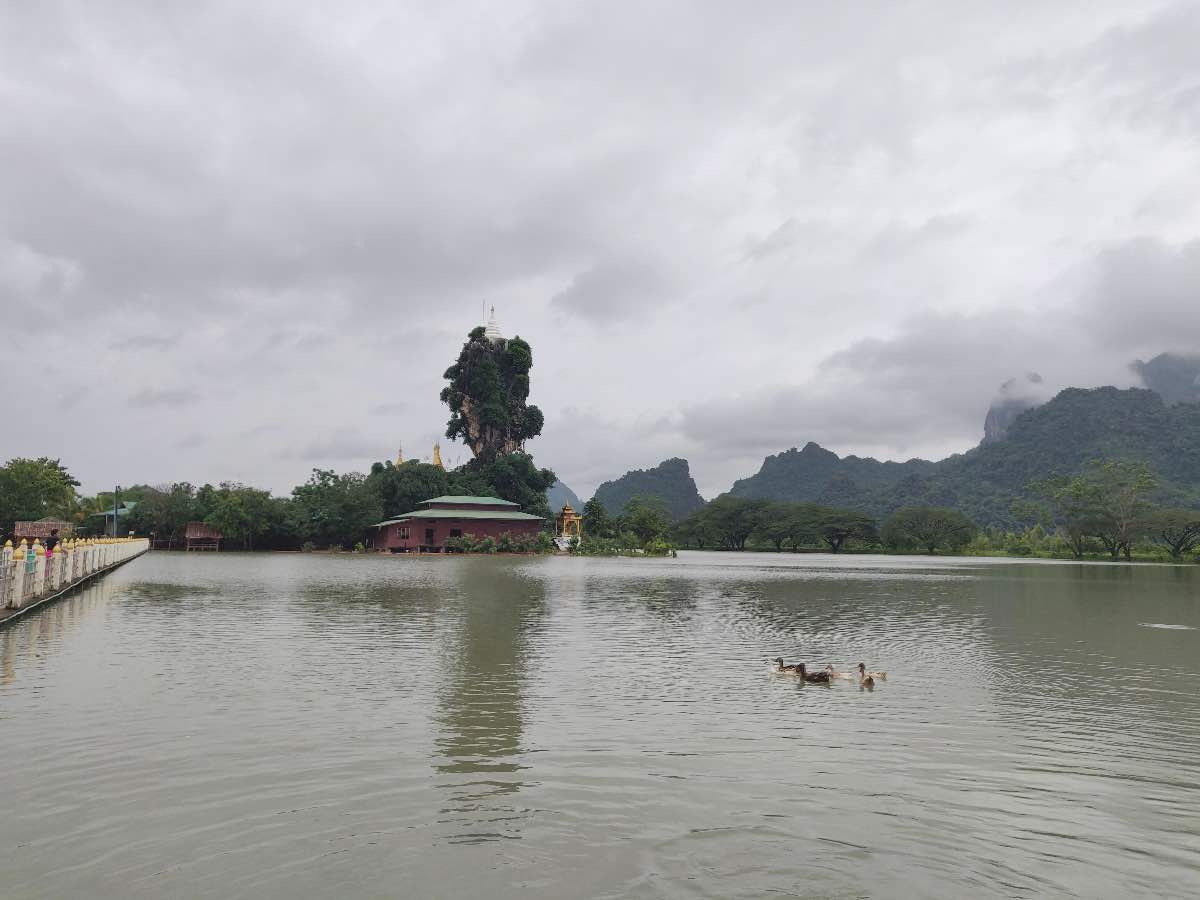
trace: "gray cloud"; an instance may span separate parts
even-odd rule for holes
[[[669,279],[661,269],[649,260],[631,257],[602,261],[575,275],[567,287],[553,296],[552,303],[559,309],[577,316],[601,322],[630,317],[648,306],[656,305],[669,290]]]
[[[196,389],[189,388],[145,388],[133,394],[128,399],[129,405],[135,407],[155,407],[159,406],[178,407],[191,405],[199,402],[200,396]]]
[[[1200,346],[1196,297],[1200,204],[1195,159],[1200,91],[1193,56],[1200,39],[1200,14],[1193,3],[1054,2],[1005,6],[762,3],[746,8],[671,2],[626,9],[590,1],[563,7],[535,0],[458,10],[362,2],[335,12],[259,3],[110,8],[76,3],[4,4],[0,17],[0,310],[30,326],[6,331],[0,376],[11,391],[34,395],[51,383],[64,405],[36,403],[22,427],[0,434],[0,456],[60,454],[86,484],[233,479],[286,491],[315,464],[360,468],[405,446],[426,452],[445,427],[440,378],[486,301],[534,347],[533,398],[547,413],[545,433],[530,447],[582,495],[627,468],[685,454],[707,496],[757,467],[762,455],[812,438],[841,451],[936,455],[973,445],[998,384],[1035,369],[1049,388],[1129,378],[1128,361]],[[117,394],[122,426],[113,433],[110,394]]]

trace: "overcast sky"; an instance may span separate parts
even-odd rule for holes
[[[236,480],[286,492],[315,466],[358,471],[397,452],[427,457],[449,414],[438,401],[443,375],[486,303],[534,348],[533,393],[547,427],[529,449],[585,499],[602,479],[684,455],[706,497],[757,470],[764,456],[812,440],[841,453],[937,458],[977,444],[988,404],[1009,377],[1040,372],[1044,389],[1134,382],[1127,363],[1166,350],[1200,349],[1200,10],[1197,2],[641,3],[65,3],[0,0],[0,376],[7,408],[0,427],[0,456],[59,456],[90,492],[117,483]],[[444,446],[450,463],[470,451]]]

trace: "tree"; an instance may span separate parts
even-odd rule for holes
[[[189,483],[181,482],[144,490],[138,504],[123,520],[127,528],[143,535],[154,533],[157,540],[170,541],[182,539],[187,523],[198,519],[195,488]]]
[[[281,523],[274,519],[280,509],[271,499],[270,492],[225,481],[215,493],[211,507],[203,522],[220,531],[227,542],[238,542],[244,550],[252,550],[256,538],[279,527]]]
[[[449,476],[441,467],[432,464],[410,461],[395,465],[389,462],[375,462],[366,480],[381,501],[384,518],[391,518],[417,509],[422,502],[449,493]]]
[[[518,503],[525,512],[549,519],[551,515],[546,497],[546,491],[558,478],[550,469],[538,469],[529,453],[515,452],[496,456],[487,462],[476,458],[448,475],[448,492],[458,495],[492,496]]]
[[[379,521],[382,516],[382,503],[376,493],[367,485],[365,476],[358,473],[337,474],[331,470],[314,469],[308,482],[293,489],[292,512],[295,530],[301,539],[329,546],[344,546],[351,545],[364,537],[369,526]]]
[[[748,538],[762,525],[767,501],[746,499],[726,494],[718,497],[680,523],[682,533],[698,534],[702,532],[711,537],[712,542],[731,550],[744,550]]]
[[[1200,546],[1200,510],[1188,509],[1163,509],[1151,514],[1146,523],[1149,534],[1154,541],[1167,547],[1172,557],[1178,559]]]
[[[1025,516],[1036,515],[1039,521],[1047,521],[1055,526],[1060,537],[1069,548],[1076,559],[1081,559],[1089,546],[1092,528],[1100,507],[1100,501],[1095,487],[1084,478],[1053,475],[1031,483],[1028,488],[1031,492],[1044,498],[1047,503],[1040,505],[1027,501],[1018,501],[1013,504],[1014,510]]]
[[[655,541],[665,540],[671,528],[670,518],[665,502],[659,497],[647,495],[639,495],[632,498],[626,503],[622,521],[624,528],[636,535],[638,546],[644,547]]]
[[[813,518],[812,526],[816,533],[830,548],[831,552],[837,554],[848,540],[876,541],[877,537],[875,520],[868,515],[851,510],[825,507],[817,509]]]
[[[1126,559],[1130,558],[1132,545],[1145,531],[1150,508],[1146,495],[1156,487],[1156,481],[1145,464],[1113,460],[1090,462],[1082,477],[1094,485],[1094,494],[1099,502],[1091,520],[1090,532],[1099,539],[1115,560],[1123,551]]]
[[[532,367],[532,352],[529,344],[518,337],[507,340],[491,341],[482,326],[470,332],[456,362],[445,371],[444,378],[450,382],[441,392],[441,399],[452,410],[446,432],[447,439],[462,438],[479,461],[486,463],[501,455],[511,454],[522,449],[525,441],[540,434],[544,422],[542,413],[537,407],[527,404],[530,387],[529,373]]]
[[[17,520],[35,520],[54,515],[64,516],[70,513],[76,498],[75,490],[79,483],[58,460],[41,457],[36,459],[20,458],[11,459],[0,470],[0,531],[9,532]]]
[[[584,504],[582,515],[582,530],[585,535],[591,538],[610,538],[615,536],[616,530],[615,524],[608,514],[603,504],[594,496]]]
[[[977,531],[976,526],[960,512],[952,509],[929,507],[908,507],[896,511],[885,524],[882,531],[882,538],[885,544],[895,548],[921,547],[932,555],[939,548],[951,551],[960,549],[969,543]]]
[[[761,519],[755,531],[755,535],[773,544],[777,551],[782,551],[784,543],[792,539],[795,532],[794,524],[797,519],[795,505],[777,502],[769,502],[763,508]]]

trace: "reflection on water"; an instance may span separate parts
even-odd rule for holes
[[[531,634],[545,612],[543,582],[513,572],[513,562],[473,559],[460,562],[462,572],[451,611],[455,627],[439,651],[444,686],[438,691],[438,709],[435,719],[440,729],[434,743],[438,754],[434,768],[442,777],[438,788],[446,791],[446,806],[440,810],[442,822],[460,829],[449,840],[468,842],[518,837],[524,814],[513,797],[522,786],[518,773],[529,767],[520,761],[524,725],[522,705]],[[497,575],[507,581],[507,589],[497,590]]]
[[[70,598],[0,631],[0,733],[8,765],[0,767],[0,869],[5,897],[367,897],[886,896],[1192,896],[1200,893],[1200,568],[1027,563],[985,560],[687,553],[677,560],[491,559],[149,554]],[[846,669],[861,661],[890,675],[869,693],[848,682],[820,688],[768,672],[777,656]]]

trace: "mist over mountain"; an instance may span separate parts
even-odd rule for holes
[[[1026,410],[1040,405],[1050,399],[1052,393],[1047,387],[1039,374],[1031,372],[1020,379],[1016,378],[1009,379],[1000,388],[997,396],[990,406],[985,419],[983,443],[988,443],[1002,438],[1018,416]]]
[[[1147,362],[1136,360],[1129,367],[1141,377],[1147,388],[1157,393],[1169,404],[1184,402],[1200,402],[1200,354],[1186,354],[1162,353]]]
[[[611,515],[621,514],[629,500],[638,495],[656,496],[662,500],[672,518],[678,520],[704,506],[705,501],[700,495],[690,472],[688,461],[681,458],[670,458],[651,469],[630,471],[616,480],[604,482],[596,489],[595,496]]]

